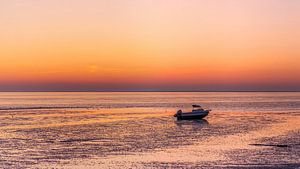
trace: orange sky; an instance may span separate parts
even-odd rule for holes
[[[285,1],[281,0],[163,0],[53,0],[49,1],[31,0],[0,0],[0,91],[64,90],[191,90],[300,90],[300,1],[296,0]]]

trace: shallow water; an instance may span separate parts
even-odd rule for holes
[[[0,93],[0,166],[4,168],[123,168],[259,168],[295,168],[300,166],[300,93],[224,93],[220,92],[194,93],[175,92],[167,93],[145,92],[119,93],[100,92],[90,93],[56,93]],[[177,109],[189,110],[191,104],[199,103],[213,110],[204,120],[192,121],[176,121],[172,116]]]

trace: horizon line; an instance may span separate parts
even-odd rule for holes
[[[59,91],[43,90],[39,91],[35,90],[29,91],[31,90],[25,90],[23,91],[0,91],[1,93],[8,92],[44,92],[300,92],[300,90],[252,90],[254,91],[248,90],[223,90],[208,90],[186,90],[188,91],[182,90],[177,90],[179,91],[173,90],[170,91],[166,90],[161,91],[159,90],[155,90],[151,91],[147,90],[142,90],[138,91],[138,90],[131,91],[121,90],[123,91],[110,90],[106,91],[100,90],[73,90]]]

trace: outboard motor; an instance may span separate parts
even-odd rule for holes
[[[182,112],[182,110],[178,110],[176,114],[173,116],[176,117],[181,116]]]

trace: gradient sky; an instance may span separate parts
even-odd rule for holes
[[[120,91],[145,90],[149,91],[178,90],[215,90],[219,91],[230,90],[300,90],[300,0],[101,0],[0,0],[0,91],[104,91],[111,90]]]

